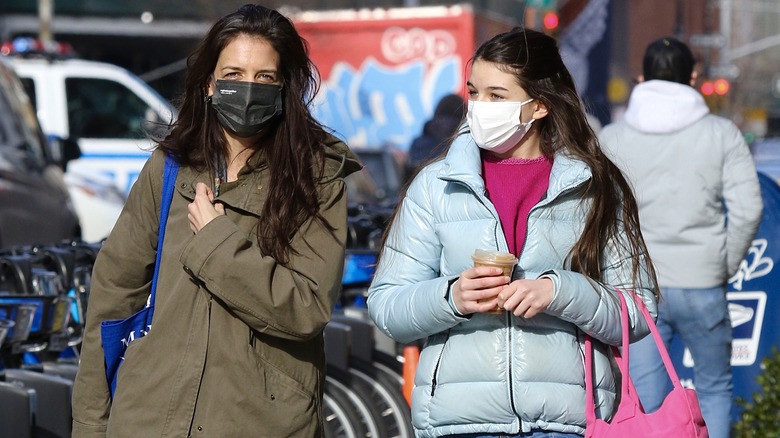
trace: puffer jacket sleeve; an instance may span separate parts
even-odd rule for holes
[[[617,294],[620,289],[627,302],[630,321],[630,342],[634,342],[649,334],[649,328],[634,299],[640,299],[648,309],[653,318],[657,318],[657,300],[653,292],[653,282],[646,267],[649,262],[646,256],[640,256],[640,277],[636,284],[632,277],[632,262],[634,257],[628,249],[625,236],[621,235],[617,240],[612,240],[607,246],[602,270],[603,284],[599,284],[580,273],[558,269],[549,271],[548,276],[554,283],[554,297],[546,312],[574,324],[589,335],[609,345],[618,345],[622,344],[621,319],[621,307]]]
[[[398,342],[407,343],[448,329],[467,319],[453,312],[447,298],[450,284],[456,277],[439,276],[441,245],[436,234],[430,194],[437,190],[425,190],[432,185],[430,172],[421,172],[413,181],[400,205],[389,231],[374,278],[368,292],[368,311],[375,324],[386,334]]]
[[[111,403],[105,372],[104,358],[100,335],[100,321],[125,318],[143,308],[149,295],[156,251],[164,156],[161,151],[156,151],[143,167],[138,179],[131,190],[123,210],[111,234],[99,251],[93,271],[78,373],[73,388],[73,437],[101,437],[105,435]]]
[[[289,264],[283,266],[272,256],[264,254],[257,244],[255,237],[247,235],[227,216],[217,217],[198,232],[187,245],[180,258],[186,270],[214,296],[223,302],[240,319],[253,329],[275,337],[301,341],[310,339],[320,334],[329,320],[340,290],[345,254],[347,214],[346,187],[343,178],[336,178],[320,185],[320,214],[334,228],[333,233],[312,217],[300,227],[293,238]]]
[[[726,244],[728,277],[733,276],[737,271],[741,261],[750,247],[753,239],[759,227],[763,209],[763,204],[755,166],[748,147],[737,127],[728,122],[724,134],[724,139],[727,143],[725,158],[723,164],[723,196],[727,210],[727,233]]]

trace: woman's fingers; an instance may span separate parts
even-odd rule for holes
[[[507,310],[520,317],[531,318],[546,310],[552,301],[553,293],[553,284],[551,280],[547,278],[543,278],[538,280],[518,280],[513,282],[504,288],[497,296],[497,305]]]
[[[467,314],[490,311],[495,309],[497,304],[496,299],[497,295],[506,285],[511,278],[503,275],[503,271],[499,268],[481,266],[465,270],[453,286],[451,291],[456,307],[460,313]]]
[[[194,233],[198,232],[212,220],[217,217],[225,214],[225,209],[223,204],[219,203],[214,204],[214,197],[213,192],[205,183],[197,183],[195,187],[195,196],[192,202],[188,206],[188,218],[190,223],[190,227]]]

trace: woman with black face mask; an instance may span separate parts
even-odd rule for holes
[[[346,237],[346,190],[343,177],[361,168],[349,149],[314,120],[308,108],[317,90],[317,77],[303,41],[287,18],[262,6],[247,5],[217,21],[190,57],[179,117],[146,164],[134,186],[116,227],[101,249],[94,267],[79,373],[74,386],[73,436],[321,436],[321,404],[325,373],[323,331],[339,294]],[[109,390],[100,335],[101,321],[125,318],[143,307],[149,295],[157,250],[161,252],[151,328],[129,344],[117,376],[115,392]],[[160,223],[162,177],[166,155],[179,164],[167,222]],[[165,229],[162,247],[157,244],[158,230]]]

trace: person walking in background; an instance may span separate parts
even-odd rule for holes
[[[409,167],[412,172],[431,159],[441,154],[462,122],[465,114],[465,107],[463,98],[455,94],[448,94],[440,99],[433,114],[432,118],[425,123],[422,134],[414,139],[409,150]]]
[[[475,52],[468,82],[468,125],[449,146],[446,155],[425,166],[412,180],[391,221],[367,300],[370,317],[384,333],[403,344],[426,338],[416,372],[412,400],[413,424],[418,437],[574,437],[583,435],[586,426],[583,358],[585,333],[600,341],[596,353],[597,410],[602,419],[613,415],[616,387],[605,345],[621,344],[620,306],[616,288],[634,291],[653,314],[656,308],[656,283],[640,232],[636,206],[629,185],[615,165],[601,151],[553,37],[529,29],[517,28],[488,40]],[[477,249],[508,251],[520,258],[511,277],[496,267],[474,266],[470,255]],[[632,339],[639,339],[649,332],[630,292],[626,292],[630,309]]]
[[[738,128],[729,120],[710,114],[703,98],[693,87],[696,79],[695,60],[689,48],[677,39],[668,36],[648,44],[643,60],[643,75],[631,94],[624,120],[607,126],[599,134],[605,151],[629,178],[635,190],[642,232],[657,273],[662,294],[659,306],[657,326],[668,347],[674,335],[679,335],[694,359],[694,382],[710,438],[729,437],[732,412],[732,373],[730,368],[732,332],[726,297],[727,280],[736,272],[758,229],[762,211],[762,201],[756,172],[749,150]],[[654,412],[672,389],[652,338],[631,345],[631,374],[646,412]]]
[[[118,223],[101,249],[94,266],[83,347],[73,395],[73,437],[130,436],[316,437],[322,435],[322,401],[325,379],[324,330],[339,295],[345,250],[347,204],[344,177],[361,168],[351,151],[314,120],[307,107],[317,90],[316,74],[303,41],[290,21],[275,10],[249,4],[217,21],[189,58],[184,92],[178,118],[168,136],[159,143],[131,191]],[[162,251],[152,330],[129,345],[113,399],[109,395],[99,331],[100,321],[124,318],[143,307],[148,296],[156,250]],[[162,249],[156,248],[163,162],[167,154],[180,164]]]

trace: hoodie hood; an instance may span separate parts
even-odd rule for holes
[[[702,96],[691,86],[663,80],[650,80],[636,85],[631,94],[625,116],[625,122],[641,132],[653,134],[665,134],[675,132],[687,127],[704,117],[710,112]]]

